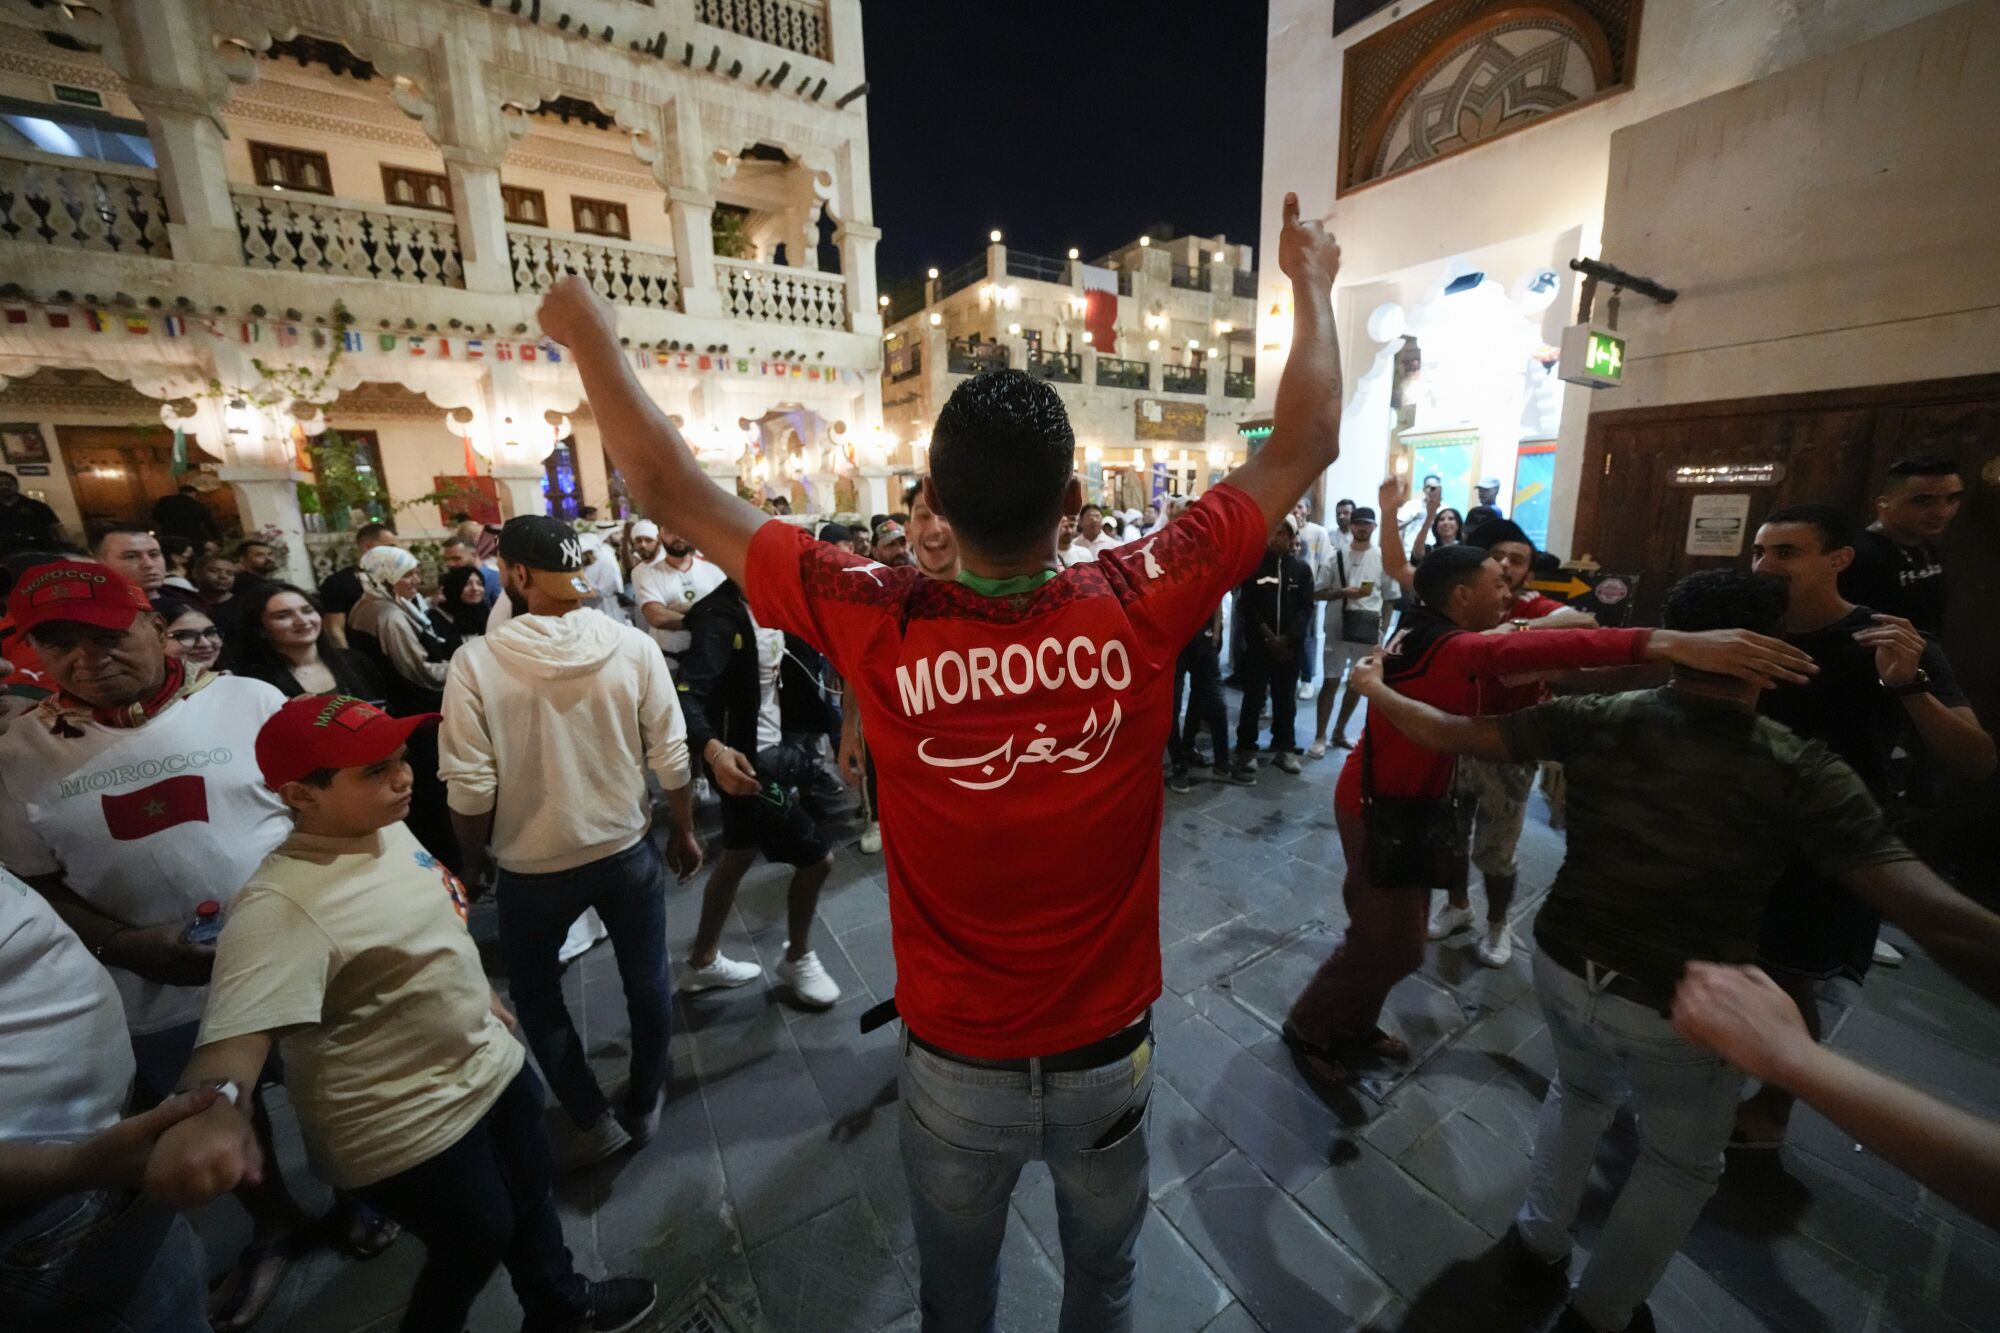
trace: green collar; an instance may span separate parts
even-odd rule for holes
[[[1047,569],[1005,579],[992,579],[961,569],[956,576],[956,581],[978,594],[988,597],[1001,597],[1021,594],[1033,591],[1056,577],[1059,571]]]

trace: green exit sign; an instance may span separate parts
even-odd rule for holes
[[[1625,347],[1624,340],[1608,334],[1592,331],[1588,336],[1585,364],[1587,369],[1611,379],[1622,379]]]
[[[1614,331],[1586,325],[1577,325],[1564,330],[1557,373],[1562,380],[1595,388],[1621,386],[1627,359],[1627,341]]]
[[[62,103],[89,108],[102,109],[104,105],[101,95],[93,90],[59,83],[51,83],[51,89],[55,100]]]

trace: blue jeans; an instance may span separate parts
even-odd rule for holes
[[[1515,1220],[1529,1249],[1555,1261],[1570,1250],[1570,1235],[1600,1142],[1628,1093],[1635,1098],[1640,1156],[1611,1210],[1571,1299],[1576,1309],[1595,1329],[1621,1330],[1649,1294],[1717,1186],[1742,1084],[1742,1074],[1718,1057],[1680,1037],[1658,1011],[1603,990],[1611,973],[1596,973],[1596,985],[1536,952],[1534,979],[1554,1045],[1558,1070],[1540,1111],[1528,1193]]]
[[[553,1194],[553,1162],[543,1121],[541,1082],[524,1066],[482,1118],[452,1146],[410,1168],[355,1191],[361,1198],[404,1226],[425,1245],[426,1257],[399,1327],[406,1333],[464,1330],[471,1306],[503,1262],[527,1317],[526,1330],[569,1328],[588,1311],[588,1294],[567,1250]]]
[[[664,913],[663,857],[649,836],[623,852],[565,871],[541,875],[499,871],[496,890],[499,934],[511,998],[528,1045],[561,1105],[578,1128],[590,1128],[610,1107],[594,1076],[562,995],[559,950],[571,924],[588,908],[596,909],[610,936],[629,1012],[631,1056],[626,1112],[648,1113],[658,1101],[666,1079],[670,997]]]
[[[1125,1058],[1091,1070],[1046,1074],[985,1069],[946,1060],[905,1039],[900,1081],[900,1140],[920,1258],[920,1301],[923,1333],[989,1333],[994,1328],[999,1286],[999,1258],[1013,1189],[1027,1160],[1045,1159],[1053,1176],[1065,1274],[1059,1333],[1125,1333],[1130,1330],[1136,1244],[1147,1207],[1148,1144],[1144,1112],[1150,1094],[1152,1040]],[[1134,1109],[1139,1113],[1129,1126],[1122,1119]]]
[[[207,1333],[206,1264],[200,1244],[184,1217],[123,1191],[91,1191],[54,1200],[0,1232],[0,1328],[62,1330],[66,1333]]]

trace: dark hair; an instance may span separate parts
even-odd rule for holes
[[[257,547],[272,548],[272,542],[256,537],[250,537],[242,540],[236,547],[236,554],[239,559],[251,549]]]
[[[462,537],[454,535],[446,538],[439,543],[440,551],[451,547],[460,546],[477,551],[474,543]]]
[[[1335,502],[1335,506],[1336,511],[1341,505],[1346,505],[1352,507],[1356,506],[1356,501],[1350,498],[1341,498]]]
[[[1462,520],[1462,533],[1469,539],[1470,533],[1489,523],[1503,518],[1496,506],[1481,504],[1467,510]],[[1520,540],[1523,538],[1508,538],[1502,540]]]
[[[887,521],[907,526],[910,520],[908,512],[897,512],[889,515]]]
[[[386,534],[395,536],[395,530],[392,525],[382,522],[368,522],[357,529],[355,535],[357,545]]]
[[[578,519],[595,522],[599,511],[595,505],[578,505],[577,514]]]
[[[1844,547],[1853,547],[1858,539],[1859,525],[1846,511],[1836,506],[1822,503],[1804,503],[1780,508],[1764,518],[1761,524],[1803,524],[1815,529],[1821,540],[1822,550],[1828,552]]]
[[[223,550],[213,552],[203,552],[195,557],[190,567],[190,572],[194,573],[217,561],[227,561],[235,564],[235,558]]]
[[[242,593],[231,612],[235,630],[229,635],[228,654],[232,666],[238,673],[268,680],[280,677],[291,668],[280,656],[263,630],[262,617],[270,600],[281,594],[292,593],[304,598],[316,613],[321,611],[317,598],[303,589],[285,582],[258,582]],[[321,642],[325,641],[325,631],[322,625]]]
[[[1531,539],[1516,523],[1503,518],[1493,517],[1473,528],[1462,530],[1464,542],[1477,548],[1490,551],[1493,546],[1503,543],[1517,543],[1527,546],[1532,557],[1535,547]]]
[[[922,491],[922,482],[920,480],[907,487],[903,494],[903,498],[906,509],[914,508],[915,503]]]
[[[339,770],[333,767],[323,767],[302,775],[294,780],[322,790],[330,788]]]
[[[192,539],[180,534],[169,533],[159,536],[159,542],[163,553],[169,561],[192,556],[195,550],[195,544]]]
[[[1668,588],[1663,609],[1663,627],[1682,632],[1739,629],[1775,636],[1780,632],[1788,600],[1787,586],[1782,580],[1737,569],[1710,569],[1687,575]]]
[[[1442,611],[1449,598],[1452,590],[1477,576],[1489,557],[1483,549],[1461,543],[1432,550],[1417,564],[1414,577],[1416,594],[1425,606]]]
[[[1918,477],[1945,476],[1959,476],[1959,465],[1952,459],[1940,455],[1926,454],[1901,457],[1891,462],[1886,470],[1885,485],[1892,486],[1899,482]]]
[[[184,594],[183,595],[157,596],[152,599],[153,610],[160,615],[169,627],[180,617],[191,612],[208,616],[207,610]]]
[[[880,527],[884,522],[888,521],[889,516],[885,513],[876,513],[871,516],[867,525],[869,533],[872,534],[873,530]]]
[[[454,512],[451,516],[451,521],[455,524],[462,524],[471,520],[471,516],[468,511],[461,510]]]
[[[1100,518],[1103,514],[1103,508],[1099,504],[1092,502],[1087,502],[1079,509],[1078,518],[1085,511],[1094,511],[1100,514]]]
[[[90,548],[94,553],[111,537],[116,535],[157,536],[152,528],[143,524],[112,522],[93,528],[90,537]]]
[[[1048,383],[1011,369],[985,372],[961,382],[937,417],[932,436],[931,475],[939,509],[965,544],[985,554],[1007,554],[1024,550],[1053,530],[1059,522],[1064,491],[1074,472],[1075,437],[1060,397]]]

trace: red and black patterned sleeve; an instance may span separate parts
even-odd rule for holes
[[[1147,639],[1156,656],[1178,654],[1213,614],[1223,597],[1257,567],[1268,538],[1262,511],[1246,493],[1225,483],[1211,488],[1179,518],[1158,532],[1104,552],[1097,562],[1131,622]]]
[[[887,650],[892,656],[900,642],[904,603],[923,576],[912,567],[891,568],[814,539],[799,528],[775,518],[762,525],[752,539],[745,574],[745,594],[758,625],[796,634],[823,653],[843,677],[854,679],[868,650]]]

